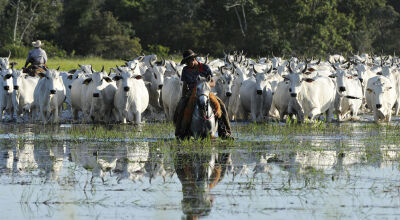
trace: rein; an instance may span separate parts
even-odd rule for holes
[[[207,117],[207,111],[203,111],[206,113],[203,114],[203,118],[208,121],[215,117],[215,113],[213,109],[212,110],[213,114],[209,117]],[[203,96],[207,97],[207,103],[209,106],[209,96],[208,96],[204,94],[200,94],[198,98],[201,96]]]

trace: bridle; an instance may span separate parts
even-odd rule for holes
[[[212,112],[213,112],[212,114],[209,118],[208,115],[208,109],[210,105],[210,102],[209,95],[203,93],[203,94],[198,95],[197,100],[197,104],[199,108],[200,112],[203,112],[203,115],[202,115],[204,119],[208,121],[212,119],[214,116],[215,118],[215,113],[213,109]],[[199,102],[200,99],[198,99],[202,96],[206,97],[207,100],[204,106],[200,103]]]

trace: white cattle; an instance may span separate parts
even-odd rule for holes
[[[301,72],[299,71],[293,72],[289,64],[289,70],[290,74],[284,77],[290,81],[290,86],[291,100],[293,105],[288,108],[293,108],[297,114],[300,122],[304,121],[304,116],[305,116],[312,120],[317,116],[326,112],[327,119],[329,122],[332,120],[333,114],[335,95],[336,88],[333,82],[330,78],[323,76],[316,76],[312,78],[308,78],[306,74],[307,64]]]
[[[234,77],[231,69],[221,68],[220,67],[221,76],[217,77],[216,81],[216,85],[214,89],[214,90],[217,95],[228,107],[229,109],[229,101],[232,96],[232,88],[234,80]]]
[[[83,111],[83,107],[85,103],[86,92],[87,92],[89,85],[83,81],[87,78],[77,78],[72,82],[71,87],[70,97],[71,103],[71,109],[74,120],[77,120],[79,111]]]
[[[11,54],[10,50],[9,52],[9,56],[7,57],[0,57],[0,71],[3,70],[9,69],[9,61]]]
[[[173,121],[175,110],[182,95],[182,89],[183,83],[181,80],[179,75],[174,75],[176,76],[167,77],[164,82],[164,85],[162,89],[162,96],[164,112],[165,112],[167,120]]]
[[[252,122],[258,122],[263,120],[263,115],[268,117],[272,102],[272,91],[268,82],[267,74],[271,72],[273,66],[266,72],[255,72],[254,77],[250,78],[243,82],[240,91],[240,108],[244,113],[246,119],[247,114],[251,112]]]
[[[114,107],[114,98],[117,88],[115,82],[113,82],[111,78],[109,78],[103,67],[100,72],[94,72],[91,77],[87,78],[82,82],[85,84],[89,84],[85,94],[81,94],[84,96],[83,109],[84,117],[84,121],[92,121],[97,122],[101,121],[108,122],[111,120],[111,114]]]
[[[249,74],[250,71],[246,68],[239,65],[233,64],[234,70],[234,81],[232,87],[232,94],[230,100],[228,104],[228,114],[230,118],[230,120],[234,120],[243,119],[244,116],[242,111],[239,109],[240,105],[240,90],[242,83],[250,77]]]
[[[12,97],[13,86],[12,73],[12,69],[3,69],[1,70],[1,74],[0,85],[1,83],[0,92],[0,120],[3,120],[3,113],[4,111],[12,117],[13,110]]]
[[[21,114],[27,113],[32,119],[32,111],[31,107],[34,102],[34,92],[35,88],[38,83],[39,79],[38,77],[32,77],[26,74],[24,74],[22,70],[13,70],[12,76],[13,80],[13,86],[14,90],[12,94],[12,100],[14,111],[15,116],[16,114],[17,120],[21,120]]]
[[[124,71],[120,74],[116,75],[113,79],[117,82],[117,90],[115,94],[114,100],[114,104],[119,120],[126,124],[126,120],[133,122],[137,124],[141,123],[141,115],[146,109],[149,103],[149,95],[146,87],[138,68],[134,68],[133,70],[129,71]]]
[[[395,115],[397,115],[399,114],[400,106],[400,74],[399,69],[395,66],[393,66],[393,62],[392,64],[382,66],[382,71],[376,74],[381,75],[388,77],[390,80],[393,86],[393,90],[394,90],[396,94],[395,109]]]
[[[38,83],[34,90],[34,107],[36,112],[40,111],[40,116],[39,114],[40,120],[44,123],[48,123],[50,120],[50,116],[52,116],[52,123],[57,123],[59,120],[59,112],[66,97],[65,94],[65,89],[60,76],[58,70],[52,69],[46,69],[46,73],[40,73],[39,75],[41,78]]]
[[[335,109],[339,120],[345,119],[349,113],[351,117],[356,118],[360,108],[361,108],[363,97],[363,88],[359,79],[351,73],[352,72],[348,69],[337,68],[335,73],[330,76],[336,78],[337,98]]]
[[[149,101],[150,105],[148,105],[153,107],[152,111],[153,110],[160,110],[162,109],[161,102],[161,90],[163,86],[164,82],[164,73],[166,69],[165,66],[165,60],[163,60],[163,62],[159,65],[155,64],[155,61],[154,63],[150,63],[150,66],[142,76],[143,76],[144,81],[149,83],[145,83],[148,90],[150,99]]]
[[[396,99],[396,93],[394,90],[393,85],[390,79],[384,76],[379,76],[371,77],[368,81],[367,86],[366,99],[368,107],[373,110],[375,123],[377,123],[382,120],[389,122],[391,121],[392,108],[395,103]]]
[[[274,93],[273,98],[271,109],[276,109],[279,113],[279,115],[281,122],[284,118],[284,116],[289,114],[290,113],[288,108],[289,106],[289,102],[291,101],[289,89],[290,89],[289,81],[285,80],[278,83],[277,87]]]

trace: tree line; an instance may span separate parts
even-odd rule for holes
[[[285,55],[310,56],[323,56],[336,53],[347,54],[361,52],[381,54],[397,52],[400,48],[398,37],[400,33],[400,1],[396,0],[225,0],[218,1],[211,0],[0,0],[0,56],[11,50],[14,56],[25,57],[32,41],[39,39],[45,42],[45,48],[50,56],[64,57],[75,56],[97,56],[108,58],[128,59],[143,53],[154,53],[164,56],[179,54],[184,50],[190,48],[200,53],[215,56],[223,56],[224,52],[239,50],[245,50],[248,56]]]

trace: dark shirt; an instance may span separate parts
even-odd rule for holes
[[[199,75],[203,77],[205,77],[209,76],[213,77],[213,75],[209,66],[205,64],[203,64],[199,62],[199,66],[198,69],[193,69],[187,66],[183,67],[181,79],[182,81],[187,83],[190,89],[192,89],[196,86],[197,82],[197,79]]]

